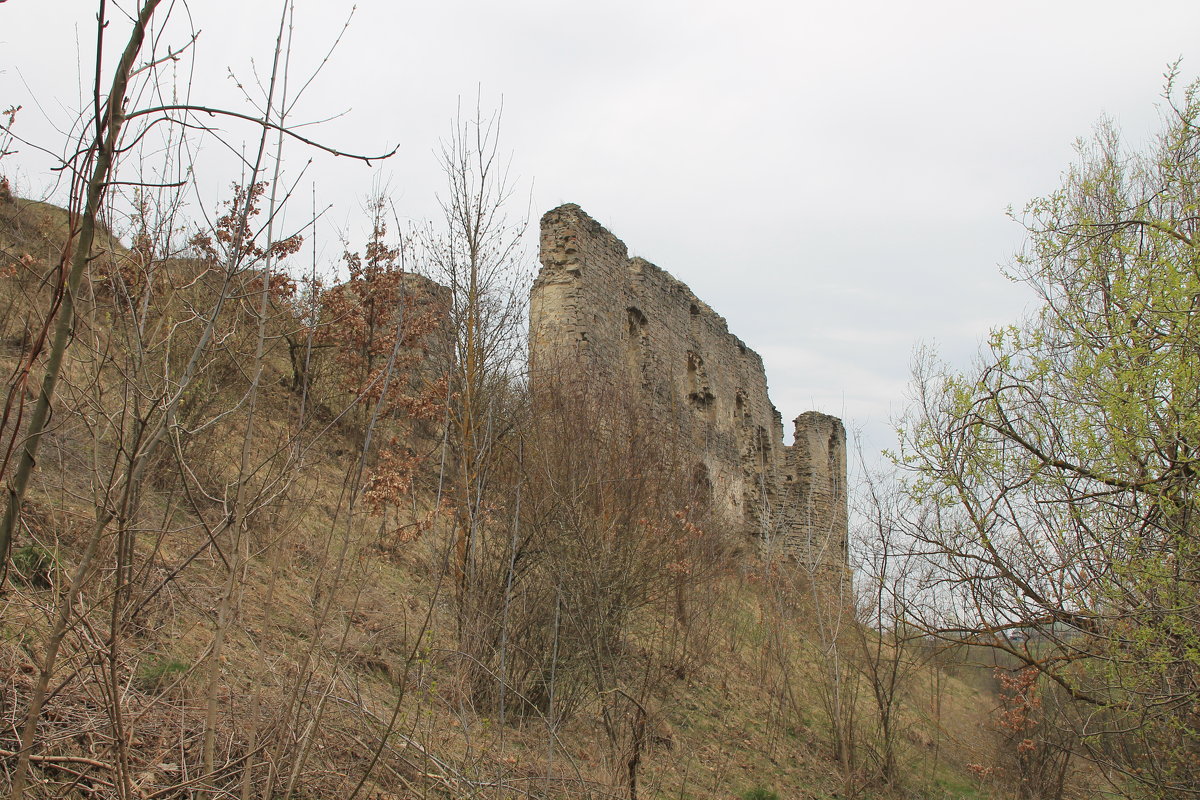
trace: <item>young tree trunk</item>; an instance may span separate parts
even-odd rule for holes
[[[84,155],[87,161],[95,160],[91,175],[84,189],[85,197],[81,217],[70,221],[71,233],[63,254],[70,253],[70,267],[64,285],[60,285],[55,300],[58,304],[58,318],[48,356],[40,391],[27,427],[17,467],[8,489],[8,503],[0,523],[0,584],[6,576],[13,538],[27,486],[36,462],[37,451],[46,430],[64,356],[71,339],[75,322],[74,301],[91,254],[99,211],[108,186],[125,117],[124,105],[127,87],[150,20],[161,0],[146,0],[141,7],[118,65],[102,113],[99,83],[94,88],[96,108],[96,136]],[[105,26],[105,3],[101,2],[98,39],[101,43]],[[20,797],[18,790],[23,791],[23,775],[20,784],[14,781],[14,798]]]
[[[0,527],[0,584],[6,576],[13,536],[41,440],[45,432],[64,357],[75,323],[74,301],[92,249],[99,210],[109,181],[124,119],[126,89],[151,18],[160,0],[146,0],[139,11],[113,78],[103,112],[96,115],[96,136],[88,150],[88,158],[94,158],[94,167],[87,183],[83,214],[79,220],[65,285],[59,291],[61,305],[41,387],[26,433],[26,437],[8,493],[8,502]],[[11,800],[22,800],[28,780],[36,729],[62,640],[67,630],[73,599],[78,593],[107,523],[107,519],[96,527],[74,576],[68,594],[50,637],[22,728],[18,758],[12,779]],[[103,2],[98,20],[100,42],[106,23]],[[94,88],[97,110],[100,106],[99,84]],[[76,230],[76,220],[71,220],[71,231]]]

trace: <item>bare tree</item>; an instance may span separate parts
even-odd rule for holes
[[[933,580],[925,564],[913,550],[912,528],[922,526],[921,509],[909,504],[895,473],[870,470],[860,454],[861,481],[854,495],[855,529],[852,539],[852,557],[858,579],[856,594],[858,624],[854,627],[853,638],[858,648],[857,663],[872,702],[870,725],[864,725],[863,746],[874,767],[873,776],[888,792],[900,789],[904,776],[900,759],[903,709],[918,669],[937,670],[929,661],[930,651],[922,646],[925,634],[913,621],[912,598]]]
[[[185,781],[190,786],[210,781],[219,770],[215,757],[217,699],[225,639],[236,618],[251,553],[250,522],[288,487],[290,447],[268,448],[264,456],[257,411],[269,332],[279,299],[275,262],[295,251],[300,237],[278,235],[277,168],[267,202],[267,223],[255,226],[268,163],[279,164],[281,139],[292,136],[281,99],[290,4],[284,4],[272,71],[260,116],[204,109],[257,123],[261,133],[256,154],[247,163],[246,179],[212,231],[194,238],[191,258],[171,256],[171,231],[150,224],[148,195],[139,193],[132,250],[101,242],[100,214],[114,186],[120,156],[136,147],[153,130],[182,130],[197,107],[185,105],[126,107],[143,96],[134,79],[153,85],[163,60],[177,58],[180,51],[142,53],[158,3],[147,0],[132,19],[130,35],[106,94],[101,85],[104,39],[110,23],[105,2],[99,6],[93,119],[76,151],[63,165],[72,178],[67,233],[54,273],[50,298],[10,385],[3,423],[7,444],[0,470],[11,470],[2,538],[6,562],[39,452],[50,437],[50,408],[59,407],[59,442],[73,423],[93,441],[94,514],[70,573],[51,603],[27,705],[23,708],[11,797],[25,796],[32,762],[51,763],[34,753],[46,703],[79,678],[90,649],[103,657],[97,686],[104,696],[116,791],[122,798],[135,795],[130,749],[132,718],[123,706],[137,655],[130,651],[129,628],[202,552],[218,556],[226,568],[208,660],[210,665],[200,774]],[[222,429],[242,412],[240,457],[231,479],[216,491],[185,454],[188,444]],[[159,482],[164,452],[174,455],[182,477],[164,499],[164,524],[146,560],[140,537],[146,523],[141,502],[150,474]],[[152,565],[177,509],[191,510],[206,542],[164,576]],[[241,355],[248,374],[245,391],[237,401],[205,420],[195,388]],[[40,370],[42,386],[22,435],[26,383]],[[96,616],[108,614],[107,635],[97,641]],[[253,320],[250,337],[240,337],[242,311]],[[185,303],[190,313],[177,318],[171,300]],[[79,637],[81,646],[63,649],[70,636]],[[272,160],[268,151],[272,135],[278,147]],[[165,150],[175,152],[180,140],[170,139]],[[72,666],[60,675],[60,655]],[[245,754],[220,768],[237,766]],[[100,565],[111,556],[111,571]]]
[[[519,404],[517,385],[521,364],[527,272],[522,249],[526,221],[511,222],[507,214],[513,191],[506,164],[499,149],[500,111],[485,117],[477,101],[474,115],[464,119],[460,111],[440,152],[441,165],[447,179],[447,194],[440,199],[443,216],[440,226],[428,225],[417,233],[426,273],[449,289],[448,333],[442,362],[447,376],[445,475],[457,518],[447,564],[453,579],[460,647],[472,657],[490,649],[487,617],[481,613],[491,591],[480,573],[490,551],[504,548],[511,538],[507,524],[493,522],[490,506],[515,500],[493,481]]]

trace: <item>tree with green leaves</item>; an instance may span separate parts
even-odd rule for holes
[[[1061,188],[1025,208],[1028,245],[1012,266],[1012,275],[1036,290],[1042,305],[1027,321],[994,331],[974,368],[956,373],[929,356],[918,357],[912,406],[902,423],[899,459],[910,471],[906,489],[930,510],[933,523],[915,529],[921,551],[940,566],[944,578],[919,601],[927,629],[949,638],[994,646],[1057,687],[1077,750],[1098,764],[1118,795],[1133,797],[1200,796],[1200,415],[1200,81],[1180,88],[1173,70],[1167,84],[1168,107],[1156,142],[1139,152],[1129,152],[1112,123],[1101,122],[1093,138],[1079,143],[1077,162],[1064,174]]]

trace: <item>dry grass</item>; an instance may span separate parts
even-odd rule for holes
[[[249,450],[253,487],[272,494],[249,518],[238,561],[228,531],[211,538],[228,512],[242,446],[243,414],[216,415],[243,402],[248,326],[234,303],[183,424],[208,425],[158,460],[144,483],[136,519],[124,521],[134,540],[133,570],[113,628],[117,537],[105,534],[53,679],[58,690],[40,721],[36,797],[116,797],[121,779],[143,798],[196,780],[237,794],[243,764],[252,763],[254,797],[270,782],[281,797],[292,768],[305,756],[294,797],[346,797],[377,749],[381,755],[364,787],[367,797],[625,797],[629,752],[614,753],[601,725],[601,697],[591,697],[571,719],[552,722],[533,713],[504,726],[472,706],[455,643],[454,618],[440,568],[452,533],[442,517],[417,540],[397,545],[375,516],[348,509],[346,487],[357,461],[360,432],[332,422],[336,407],[301,421],[285,346],[275,337],[268,351],[258,425]],[[812,631],[800,618],[776,619],[767,587],[752,582],[754,564],[720,574],[691,601],[702,606],[683,639],[652,609],[635,619],[617,669],[624,686],[645,688],[639,699],[646,716],[638,769],[640,797],[733,798],[759,785],[794,800],[840,796],[817,691],[820,678]],[[104,321],[115,312],[110,290],[96,275],[68,366],[52,439],[44,449],[17,546],[41,546],[55,557],[49,588],[12,581],[0,602],[0,749],[10,753],[60,590],[80,558],[98,502],[104,502],[104,469],[127,440],[113,433],[130,401],[122,341]],[[65,230],[64,213],[42,203],[0,204],[0,369],[10,374],[19,360]],[[952,677],[944,678],[940,715],[930,707],[931,669],[919,668],[906,702],[904,753],[913,796],[960,796],[938,787],[973,757],[968,743],[979,743],[984,696]],[[175,286],[158,318],[180,325],[211,288],[189,262],[175,262]],[[217,775],[197,776],[209,683],[217,685]],[[212,657],[222,592],[236,563],[233,621],[219,658]],[[391,522],[427,517],[434,498],[424,489]],[[632,702],[611,704],[631,726],[638,716]],[[109,238],[110,256],[96,268],[129,254]],[[117,753],[128,754],[127,771],[114,767]]]

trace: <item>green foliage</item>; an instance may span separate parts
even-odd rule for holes
[[[1073,730],[1079,748],[1131,783],[1130,795],[1173,796],[1200,783],[1200,708],[1193,701],[1200,684],[1200,539],[1197,520],[1200,479],[1200,114],[1195,83],[1173,102],[1158,140],[1147,152],[1128,153],[1111,123],[1102,123],[1091,140],[1078,144],[1078,161],[1064,176],[1061,189],[1028,205],[1023,221],[1030,237],[1011,274],[1037,291],[1043,305],[1029,321],[994,332],[974,370],[958,375],[926,357],[918,368],[915,404],[903,424],[900,460],[910,469],[909,492],[929,510],[919,536],[955,588],[928,598],[939,610],[937,627],[975,633],[976,640],[1007,650],[1052,678],[1072,699],[1057,710],[1056,726]]]
[[[11,557],[11,568],[13,577],[28,586],[36,588],[50,588],[52,584],[52,575],[58,563],[54,553],[41,545],[34,543],[26,545],[14,548]]]
[[[740,796],[742,800],[779,800],[778,794],[760,785],[758,785],[742,793]]]
[[[166,656],[160,656],[140,665],[135,676],[137,685],[145,691],[159,691],[189,669],[189,665],[183,661]]]
[[[978,800],[984,796],[977,787],[966,781],[956,777],[939,777],[935,783],[938,793],[926,795],[931,798],[938,798],[938,800],[949,800],[953,798],[961,800]]]

